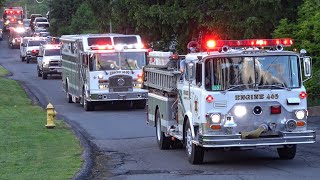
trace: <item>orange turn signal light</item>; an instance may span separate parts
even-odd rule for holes
[[[297,126],[301,127],[305,126],[306,122],[304,121],[297,121],[296,124]]]

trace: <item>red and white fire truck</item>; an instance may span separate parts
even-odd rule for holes
[[[11,7],[9,8],[5,8],[3,12],[4,30],[9,30],[10,27],[15,27],[15,26],[20,24],[21,25],[23,24],[24,12],[22,7]]]
[[[298,53],[294,51],[287,51],[282,48],[292,44],[292,39],[270,39],[232,40],[224,41],[209,40],[201,45],[192,46],[191,53],[184,56],[178,56],[184,60],[166,58],[168,62],[163,64],[165,55],[160,52],[149,55],[150,62],[144,69],[144,88],[148,89],[148,115],[147,124],[156,127],[156,138],[160,149],[168,149],[175,146],[181,147],[186,146],[186,153],[190,163],[198,164],[203,162],[205,149],[211,148],[238,149],[247,149],[270,146],[277,148],[278,154],[282,159],[291,159],[295,157],[297,144],[314,143],[316,135],[314,131],[307,129],[307,118],[308,114],[306,92],[304,82],[311,78],[311,57],[305,56],[306,51],[302,50]],[[204,51],[196,47],[206,47]],[[162,62],[153,62],[158,60]]]

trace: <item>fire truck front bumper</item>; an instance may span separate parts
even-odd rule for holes
[[[100,93],[96,93],[92,92],[90,96],[91,101],[95,102],[104,101],[113,101],[130,100],[147,100],[148,98],[148,92],[146,91],[133,91],[131,92],[116,92]]]
[[[194,144],[204,147],[208,148],[229,147],[252,147],[275,146],[283,145],[300,144],[308,144],[315,143],[316,139],[316,135],[315,131],[309,130],[305,131],[295,132],[279,132],[279,135],[276,137],[261,137],[253,139],[242,139],[241,134],[223,135],[199,135],[199,141],[193,141]]]

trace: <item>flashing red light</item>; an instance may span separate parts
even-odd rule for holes
[[[137,74],[138,79],[139,78],[142,78],[144,76],[142,75],[144,74],[141,73]]]
[[[303,91],[301,92],[300,92],[299,96],[302,100],[303,99],[307,97],[307,93]]]
[[[21,11],[17,11],[18,15],[20,12]]]
[[[208,103],[212,103],[214,101],[214,97],[210,95],[209,94],[206,98],[206,100]]]
[[[206,46],[207,44],[207,48],[211,49],[216,47],[216,41],[212,40],[208,40]]]
[[[14,11],[10,11],[10,14],[14,13],[12,12]]]
[[[293,44],[293,40],[289,38],[282,38],[278,39],[255,39],[237,40],[216,40],[218,41],[210,40],[206,41],[206,45],[208,49],[219,48],[224,47],[222,46],[237,47],[270,47],[274,46],[281,45],[284,47],[288,47],[292,45]]]
[[[271,106],[271,114],[281,114],[281,106],[279,105],[275,105],[277,106]]]
[[[115,48],[111,45],[93,45],[95,46],[91,46],[90,49],[95,50],[111,50]]]
[[[16,20],[15,19],[11,19],[12,22]]]

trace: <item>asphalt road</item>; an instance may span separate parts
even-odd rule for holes
[[[0,41],[0,64],[12,72],[13,76],[11,78],[25,82],[25,83],[37,98],[42,102],[51,102],[54,106],[59,114],[75,124],[79,127],[87,139],[100,149],[97,154],[96,163],[101,169],[97,168],[93,174],[93,179],[272,179],[320,179],[320,144],[318,140],[316,144],[303,145],[299,145],[295,160],[280,160],[275,149],[271,148],[243,151],[236,151],[228,152],[211,150],[205,153],[205,163],[202,165],[190,165],[187,160],[184,150],[180,149],[174,150],[159,150],[156,142],[155,133],[155,129],[146,125],[146,114],[144,110],[128,109],[125,106],[121,107],[100,107],[97,111],[91,112],[85,112],[83,108],[78,104],[68,104],[62,89],[62,81],[57,77],[49,77],[47,81],[37,77],[36,70],[36,62],[28,64],[20,61],[18,49],[9,49],[6,41]],[[309,128],[317,130],[319,136],[320,119],[314,118],[311,124],[309,122]]]

